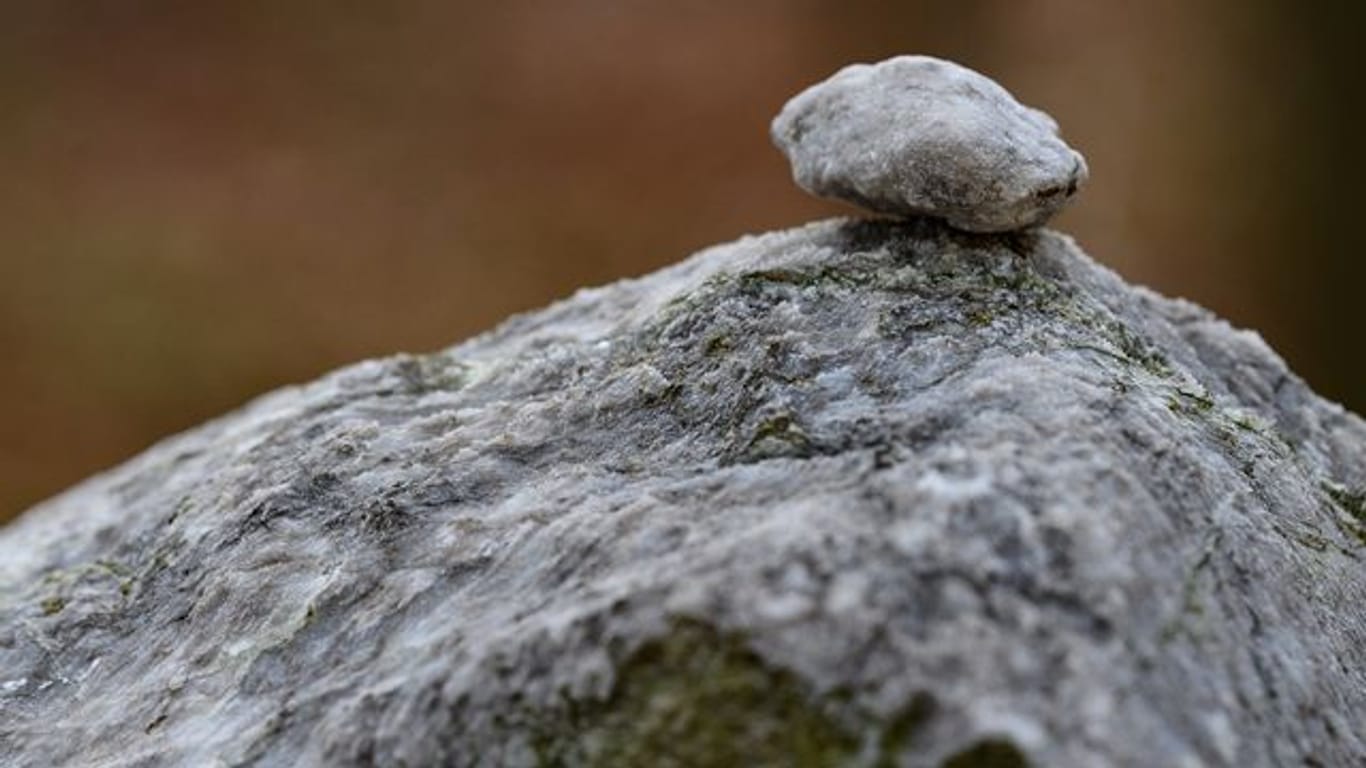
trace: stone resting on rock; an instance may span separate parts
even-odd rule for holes
[[[1236,330],[1201,308],[1128,285],[1058,234],[1036,228],[1077,189],[1086,165],[1056,137],[1053,123],[980,76],[943,61],[903,58],[848,70],[792,100],[773,125],[801,184],[902,218],[828,221],[717,246],[652,275],[586,291],[439,353],[368,361],[275,393],[180,436],[35,508],[0,533],[0,766],[1346,766],[1366,763],[1366,422],[1312,393],[1254,333]]]
[[[874,65],[854,64],[791,99],[772,123],[771,136],[791,161],[796,182],[812,194],[840,199],[883,214],[936,217],[959,229],[977,232],[1002,232],[1042,224],[1064,206],[1088,176],[1083,157],[1057,137],[1058,125],[1045,113],[1019,104],[1004,88],[980,74],[950,62],[923,56],[901,56]]]

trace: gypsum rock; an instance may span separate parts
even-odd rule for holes
[[[1086,161],[1059,138],[1057,124],[1045,113],[1019,104],[1003,87],[978,73],[948,61],[922,56],[902,56],[871,65],[850,65],[791,99],[771,124],[772,140],[791,162],[796,183],[814,195],[839,199],[882,214],[936,217],[959,229],[976,232],[1009,231],[1042,224],[1063,208],[1087,177]]]
[[[1253,333],[1234,330],[1202,309],[1128,286],[1053,232],[974,237],[921,221],[817,224],[720,246],[645,278],[588,291],[441,353],[366,362],[263,399],[165,443],[33,510],[0,533],[0,764],[23,766],[541,766],[1206,766],[1357,765],[1366,760],[1366,500],[1366,423],[1312,394]]]

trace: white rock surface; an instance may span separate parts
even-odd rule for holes
[[[1000,232],[1040,225],[1060,210],[1088,177],[1085,160],[1058,137],[1058,125],[1044,112],[1021,105],[1001,86],[974,71],[948,61],[924,56],[901,56],[875,64],[850,65],[791,99],[772,123],[771,137],[791,162],[796,183],[815,195],[843,200],[882,214],[935,217],[965,231]]]
[[[925,221],[827,222],[716,247],[657,274],[591,290],[438,354],[366,362],[261,400],[163,444],[35,509],[0,533],[0,764],[8,766],[1086,766],[1346,766],[1366,763],[1366,423],[1311,393],[1254,334],[1235,330],[1199,308],[1127,286],[1052,232],[971,236]]]

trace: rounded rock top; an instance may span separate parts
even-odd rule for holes
[[[901,56],[874,64],[853,64],[790,99],[771,124],[773,142],[790,159],[796,183],[816,196],[840,199],[879,213],[939,218],[958,229],[976,232],[1003,232],[1041,225],[1063,208],[1089,175],[1084,158],[1059,137],[1057,123],[1045,113],[1021,104],[993,80],[957,64],[928,56]]]

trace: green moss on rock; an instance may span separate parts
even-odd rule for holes
[[[794,420],[791,414],[780,413],[762,421],[756,428],[742,453],[741,461],[750,462],[783,456],[805,456],[810,454],[811,446],[809,436]]]
[[[912,697],[908,704],[894,717],[887,723],[879,742],[878,768],[893,768],[897,763],[897,757],[911,748],[925,725],[934,717],[938,706],[934,697],[929,693],[921,692]]]
[[[1323,483],[1322,488],[1334,505],[1340,509],[1351,520],[1339,520],[1339,527],[1342,531],[1357,540],[1362,546],[1366,546],[1366,491],[1354,491],[1335,483]]]
[[[680,622],[668,636],[642,646],[619,666],[615,686],[606,702],[575,702],[564,721],[538,728],[533,742],[542,766],[615,766],[648,765],[661,767],[729,766],[817,768],[852,765],[860,749],[856,738],[821,707],[794,675],[768,665],[738,637],[695,622]]]
[[[404,382],[410,394],[420,394],[436,391],[458,391],[466,385],[469,373],[468,366],[453,358],[447,351],[422,355],[401,355],[396,360],[396,371]]]
[[[1337,506],[1360,523],[1366,523],[1366,491],[1353,491],[1343,486],[1332,483],[1323,483],[1323,489]]]
[[[942,768],[1028,768],[1029,762],[1014,744],[1004,738],[992,738],[982,740],[946,759],[942,764]]]

